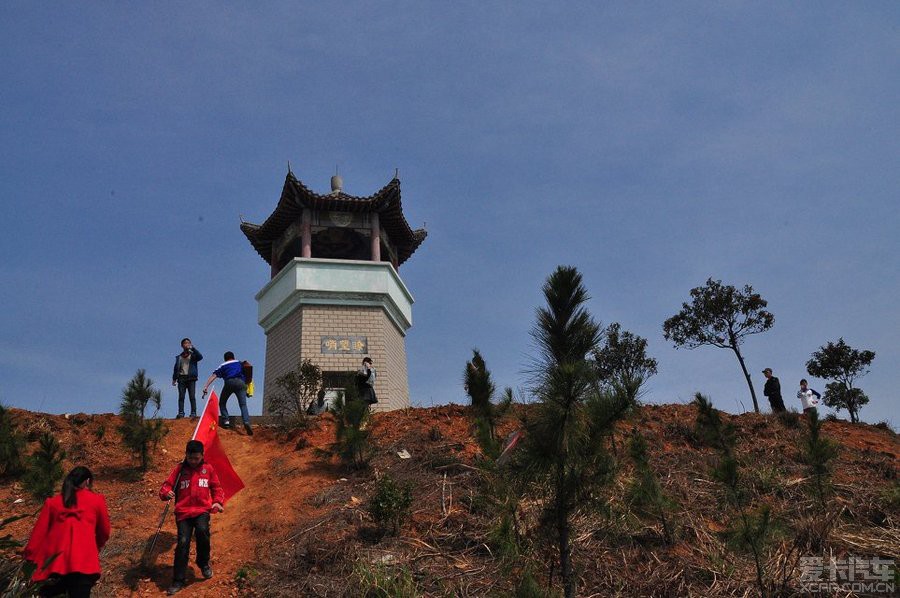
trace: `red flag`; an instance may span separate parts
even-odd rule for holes
[[[224,502],[243,488],[244,484],[230,463],[218,437],[219,407],[219,399],[214,390],[210,396],[192,438],[201,441],[204,446],[204,460],[213,466],[218,476],[224,492]]]

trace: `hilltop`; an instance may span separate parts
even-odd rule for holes
[[[527,561],[544,588],[549,579],[552,554],[540,543],[526,556],[504,562],[495,552],[490,535],[496,523],[482,498],[477,447],[466,407],[452,405],[375,414],[371,428],[377,451],[368,471],[353,472],[320,454],[334,439],[334,420],[325,414],[300,437],[284,438],[273,428],[260,427],[253,438],[236,431],[221,431],[222,444],[246,485],[213,520],[213,580],[203,582],[195,568],[183,596],[330,596],[363,594],[362,580],[391,580],[428,596],[511,595]],[[695,409],[688,405],[647,405],[619,426],[616,443],[623,447],[625,434],[634,427],[642,431],[650,443],[651,463],[667,493],[676,500],[677,539],[670,547],[661,541],[653,523],[630,517],[622,500],[630,471],[626,456],[603,513],[579,518],[573,547],[581,595],[675,596],[690,595],[754,595],[753,574],[749,560],[725,550],[721,532],[726,528],[716,489],[708,473],[712,451],[699,443],[693,432]],[[156,496],[163,479],[180,458],[195,425],[187,419],[167,421],[170,431],[154,453],[154,465],[140,478],[117,433],[118,417],[112,414],[55,416],[12,409],[13,419],[28,438],[31,451],[41,430],[54,433],[68,453],[67,468],[76,463],[88,465],[96,475],[95,489],[107,497],[114,533],[102,557],[104,574],[94,596],[162,595],[170,580],[175,528],[171,514],[162,533],[154,567],[147,573],[138,566],[142,550],[156,528],[164,504]],[[897,497],[900,442],[888,428],[828,420],[823,434],[841,444],[834,474],[839,519],[827,547],[838,557],[849,554],[900,560],[900,504]],[[725,417],[738,429],[738,452],[757,500],[770,504],[784,532],[769,552],[769,570],[786,580],[787,596],[800,575],[790,562],[792,544],[807,523],[806,471],[799,451],[803,427],[787,425],[776,417],[749,413]],[[381,536],[365,508],[378,478],[385,474],[413,485],[412,517],[397,536]],[[4,515],[33,513],[38,507],[15,482],[0,479],[0,500]],[[533,540],[535,501],[526,495],[522,499],[521,525],[527,540]],[[26,537],[34,519],[25,519],[10,526],[15,537]]]

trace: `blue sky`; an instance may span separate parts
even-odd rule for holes
[[[860,413],[865,421],[898,423],[900,190],[900,4],[893,2],[719,3],[273,2],[242,4],[5,2],[0,9],[0,201],[6,221],[0,266],[0,400],[9,405],[52,412],[115,412],[122,387],[140,367],[163,388],[166,416],[175,413],[175,393],[167,383],[180,338],[189,335],[207,356],[200,373],[205,377],[226,348],[262,367],[266,337],[256,322],[255,294],[268,280],[268,268],[242,236],[238,218],[261,223],[276,205],[289,161],[297,178],[324,193],[337,164],[349,194],[368,195],[389,181],[399,167],[405,213],[414,228],[427,223],[429,238],[399,273],[417,300],[407,344],[412,402],[418,406],[465,401],[460,376],[473,347],[481,349],[499,385],[521,386],[532,346],[529,335],[543,282],[558,264],[575,265],[584,275],[595,317],[645,336],[660,368],[645,397],[650,402],[684,402],[700,389],[732,413],[750,407],[749,394],[734,355],[718,349],[676,350],[662,338],[662,323],[710,276],[760,291],[776,318],[773,330],[748,339],[743,350],[761,396],[763,367],[770,366],[782,380],[788,404],[811,352],[837,338],[878,353],[870,374],[859,381],[873,402]]]

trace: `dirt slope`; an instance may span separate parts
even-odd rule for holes
[[[213,517],[212,548],[215,578],[204,582],[192,562],[183,596],[264,595],[353,595],[349,582],[358,565],[400,567],[409,572],[420,593],[427,595],[490,595],[512,591],[517,573],[494,558],[488,539],[492,522],[479,500],[478,478],[472,467],[477,451],[464,407],[448,406],[376,415],[372,431],[378,450],[369,471],[354,474],[316,454],[333,440],[333,424],[328,415],[305,435],[302,449],[261,427],[252,439],[238,431],[222,431],[223,446],[247,486],[227,504],[225,513]],[[723,554],[712,559],[699,548],[724,527],[713,492],[706,479],[708,451],[696,446],[691,434],[693,408],[682,405],[649,406],[622,427],[623,433],[634,424],[647,435],[666,489],[682,504],[680,542],[668,548],[647,539],[653,536],[653,526],[612,530],[610,522],[582,521],[574,558],[580,564],[581,588],[607,595],[676,595],[711,590],[728,596],[751,577]],[[107,497],[114,533],[102,557],[104,575],[94,594],[100,596],[160,595],[170,582],[175,525],[170,513],[160,538],[155,566],[147,573],[138,566],[141,552],[157,526],[164,504],[156,497],[161,482],[181,457],[194,425],[188,420],[168,421],[170,431],[156,452],[151,470],[136,478],[131,457],[120,448],[116,415],[53,416],[13,410],[16,420],[33,444],[41,430],[53,431],[70,455],[65,467],[84,463],[96,473],[95,489]],[[896,483],[900,444],[890,431],[838,421],[826,423],[825,433],[843,445],[835,475],[840,500],[853,510],[845,516],[835,549],[853,551],[852,538],[864,548],[887,557],[900,557],[890,546],[900,538],[900,514],[880,497]],[[804,498],[800,486],[805,472],[799,462],[799,429],[790,429],[771,417],[746,414],[730,418],[738,428],[744,460],[764,466],[760,497],[786,512]],[[412,521],[398,538],[382,538],[374,531],[364,507],[376,478],[388,470],[395,478],[413,483],[415,503]],[[16,483],[0,480],[2,515],[34,512],[37,508]],[[624,587],[608,569],[628,562],[634,586]],[[14,536],[27,537],[33,519],[15,523]],[[640,588],[639,584],[661,583],[664,578],[671,585],[661,593]],[[730,571],[733,579],[724,585],[715,575]],[[400,448],[412,453],[412,460],[397,457]],[[546,583],[549,571],[535,572]],[[527,496],[522,511],[530,510]]]

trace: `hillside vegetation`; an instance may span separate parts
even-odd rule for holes
[[[223,445],[246,486],[213,521],[212,553],[216,578],[204,582],[195,570],[184,596],[258,595],[263,596],[526,596],[555,595],[559,588],[557,557],[538,518],[541,508],[530,495],[515,496],[514,520],[504,525],[489,464],[481,458],[469,407],[453,405],[376,414],[371,424],[374,455],[367,469],[352,471],[322,451],[335,441],[332,415],[320,416],[308,430],[289,437],[262,426],[254,437],[223,430]],[[753,558],[728,543],[729,512],[720,486],[710,474],[718,452],[705,444],[695,429],[695,405],[650,405],[639,408],[618,425],[613,441],[618,470],[600,505],[577,516],[571,541],[579,596],[758,596]],[[850,555],[900,560],[900,504],[897,475],[900,445],[890,429],[841,421],[824,421],[823,436],[839,444],[830,479],[833,490],[825,510],[818,508],[803,448],[805,422],[749,413],[721,418],[735,427],[737,459],[749,502],[770,508],[774,528],[763,552],[767,586],[772,595],[796,595],[800,588],[799,557]],[[34,451],[43,432],[51,432],[66,451],[65,469],[83,463],[96,473],[95,489],[107,496],[114,533],[102,556],[104,576],[95,590],[96,596],[158,595],[170,582],[175,526],[171,516],[165,524],[152,566],[143,570],[139,559],[159,520],[163,505],[156,496],[160,483],[179,459],[194,427],[189,420],[167,421],[170,431],[156,449],[149,470],[141,475],[118,434],[118,415],[53,416],[12,409],[11,417],[27,441],[26,452]],[[671,543],[657,519],[634,507],[628,499],[635,475],[627,449],[633,429],[647,439],[649,464],[670,502]],[[4,516],[35,513],[39,506],[13,477],[0,480],[0,499]],[[372,498],[378,492],[383,505],[400,507],[396,532],[373,517]],[[517,406],[499,426],[502,436],[515,429],[528,406]],[[33,522],[32,516],[9,525],[14,537],[25,538]],[[408,517],[402,512],[402,491],[410,491]]]

